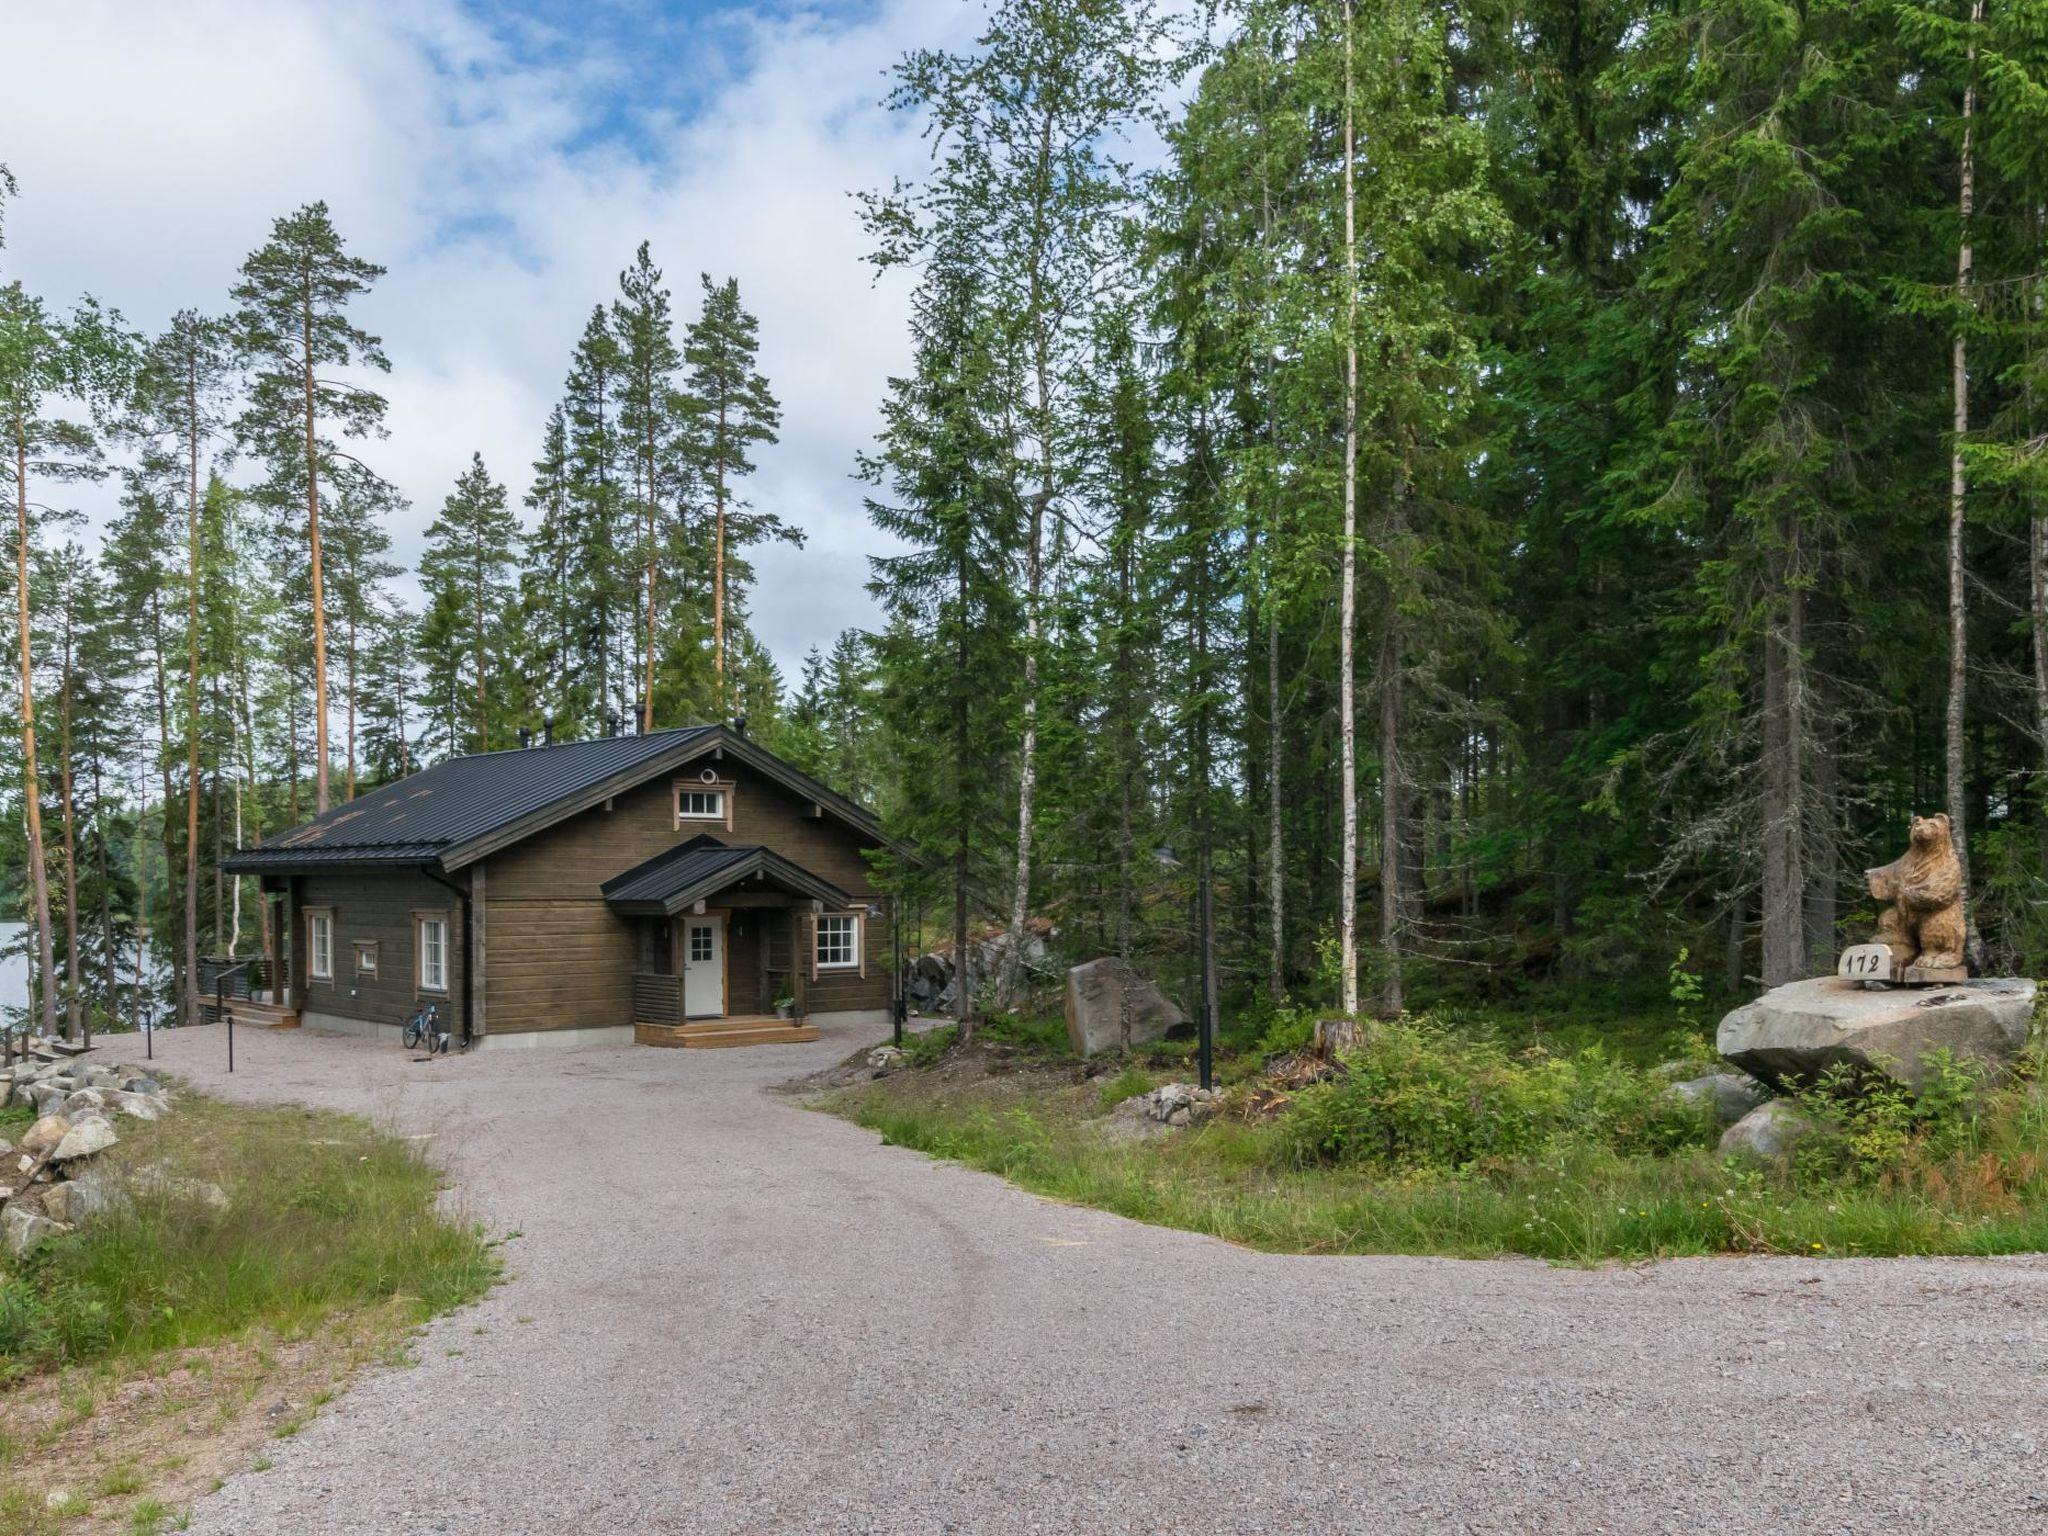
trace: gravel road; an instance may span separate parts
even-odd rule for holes
[[[371,1375],[276,1450],[270,1470],[240,1474],[196,1508],[192,1531],[240,1535],[693,1532],[2048,1532],[2048,1261],[1691,1261],[1584,1273],[1525,1262],[1276,1257],[1043,1201],[992,1178],[928,1160],[762,1090],[843,1057],[860,1038],[838,1032],[811,1046],[696,1052],[624,1048],[499,1053],[413,1065],[396,1047],[316,1034],[240,1031],[232,1079],[217,1029],[160,1036],[158,1060],[217,1094],[364,1110],[431,1139],[469,1211],[514,1238],[508,1284],[424,1333],[414,1366]]]

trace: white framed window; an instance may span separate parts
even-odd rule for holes
[[[418,966],[417,983],[422,991],[447,992],[448,953],[448,924],[445,915],[424,914],[416,918]]]
[[[376,940],[357,940],[354,944],[354,955],[355,969],[357,976],[376,977],[379,972],[380,942]]]
[[[676,826],[680,828],[688,824],[717,824],[730,830],[732,826],[733,786],[725,782],[694,780],[678,780],[674,786],[674,817]]]
[[[840,970],[857,968],[861,963],[861,918],[856,914],[822,914],[816,919],[815,938],[815,965],[818,970]]]
[[[689,928],[688,941],[687,963],[694,965],[708,965],[713,961],[715,953],[715,938],[712,928],[708,925],[693,925]]]
[[[312,909],[307,912],[308,934],[308,973],[311,980],[331,981],[333,977],[333,914],[331,910]]]

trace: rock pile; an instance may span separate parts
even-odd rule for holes
[[[9,1252],[18,1256],[48,1238],[70,1230],[109,1203],[107,1189],[93,1174],[94,1159],[120,1141],[115,1122],[124,1117],[152,1122],[170,1110],[169,1096],[159,1081],[133,1066],[92,1063],[42,1044],[0,1074],[0,1098],[8,1104],[33,1108],[38,1117],[15,1148],[0,1142],[0,1223]]]
[[[1214,1115],[1220,1107],[1221,1093],[1186,1083],[1169,1083],[1148,1093],[1134,1096],[1119,1103],[1113,1113],[1172,1126],[1182,1126],[1203,1121]]]
[[[1016,965],[1011,964],[1007,930],[996,930],[970,939],[968,949],[969,986],[976,1001],[998,1011],[1013,1007],[1022,992],[1045,972],[1052,940],[1057,936],[1052,924],[1042,919],[1032,919],[1027,926]],[[959,983],[956,965],[949,945],[906,961],[904,980],[905,994],[913,1011],[925,1015],[945,1015],[955,1012]]]

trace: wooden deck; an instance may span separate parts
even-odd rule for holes
[[[770,1015],[738,1015],[678,1024],[634,1023],[635,1043],[653,1046],[689,1048],[716,1048],[808,1042],[821,1038],[818,1028]]]
[[[225,1009],[239,1026],[278,1029],[299,1029],[301,1021],[298,1010],[293,1006],[246,998],[231,997],[225,1000]]]

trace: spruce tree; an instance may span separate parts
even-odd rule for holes
[[[733,593],[744,584],[735,580],[740,551],[766,537],[801,542],[801,535],[772,513],[757,513],[740,494],[740,481],[754,470],[752,451],[775,442],[780,410],[765,377],[757,370],[758,324],[742,303],[736,278],[716,284],[704,273],[701,312],[685,333],[684,353],[698,475],[711,500],[711,588],[714,709],[722,713],[728,708],[730,650],[727,637]]]
[[[1023,529],[1002,426],[1012,406],[989,311],[963,230],[936,251],[915,299],[913,372],[890,383],[878,453],[862,460],[863,475],[883,492],[866,504],[876,526],[908,547],[900,554],[870,557],[873,590],[893,620],[878,642],[885,713],[898,754],[899,823],[906,838],[943,869],[950,888],[957,1021],[970,1027],[973,1004],[968,922],[984,867],[1000,843],[1001,785],[997,752],[1009,745],[1008,706],[1017,657],[1015,626],[1019,611],[1009,573]],[[901,869],[898,894],[919,888],[913,870]]]
[[[479,452],[475,453],[428,532],[419,574],[428,604],[419,647],[427,674],[435,683],[435,703],[443,702],[442,695],[460,693],[466,706],[447,725],[450,752],[482,752],[505,744],[502,718],[493,716],[493,680],[503,673],[499,651],[516,594],[519,530],[504,487],[491,479]]]
[[[643,240],[633,265],[619,275],[620,296],[611,307],[622,378],[619,428],[631,463],[634,497],[639,509],[640,601],[638,606],[641,662],[637,717],[641,731],[653,730],[660,635],[664,555],[680,538],[690,480],[685,406],[674,381],[683,360],[673,334],[668,292]]]

